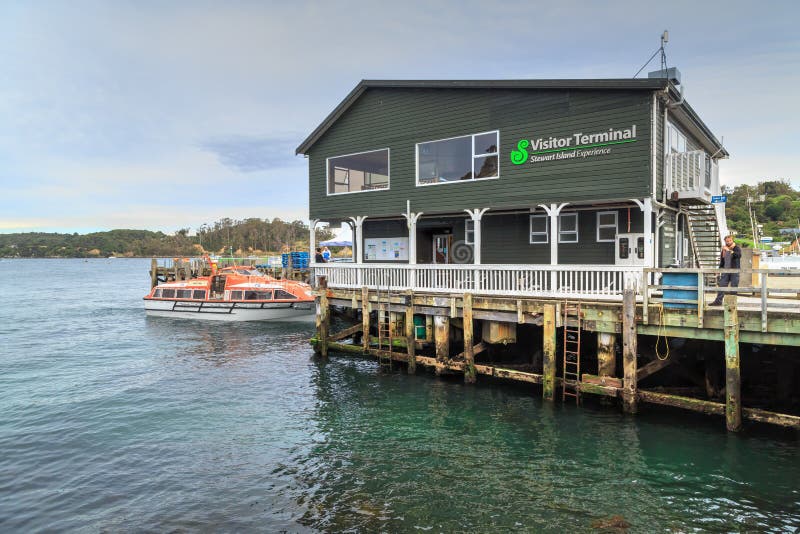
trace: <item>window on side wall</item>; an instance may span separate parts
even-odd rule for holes
[[[416,144],[417,165],[417,185],[431,185],[435,184],[495,178],[499,178],[499,131],[493,131]]]
[[[687,152],[687,145],[686,138],[672,123],[668,123],[667,133],[668,147],[668,152],[677,153]]]
[[[468,218],[465,222],[465,243],[469,245],[474,245],[474,221]]]
[[[579,238],[578,233],[578,213],[570,213],[568,214],[559,215],[558,223],[559,225],[559,236],[558,243],[577,243]]]
[[[615,242],[618,226],[618,213],[615,211],[605,211],[597,213],[597,242]]]
[[[333,157],[327,159],[327,190],[329,195],[360,192],[385,189],[389,189],[389,148],[378,150]]]
[[[530,215],[530,244],[547,244],[549,241],[549,216],[545,215]]]

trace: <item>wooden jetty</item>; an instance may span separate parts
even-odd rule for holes
[[[537,385],[546,400],[579,401],[589,395],[618,399],[628,413],[645,404],[658,404],[725,416],[728,428],[735,431],[748,419],[798,428],[800,408],[797,351],[800,335],[796,288],[784,273],[754,270],[741,250],[721,249],[728,231],[720,171],[729,152],[689,104],[677,68],[650,72],[647,79],[491,80],[362,80],[295,150],[308,158],[310,250],[314,251],[316,224],[349,225],[353,235],[353,264],[311,264],[320,290],[316,349],[324,356],[331,350],[378,357],[381,366],[431,367],[439,374],[462,374],[468,384],[486,376]],[[728,292],[724,307],[709,306],[718,266],[742,267],[742,287]],[[331,308],[360,313],[361,321],[335,332],[331,331]]]
[[[401,287],[396,267],[377,270],[372,265],[316,265],[318,303],[317,332],[311,343],[324,358],[330,351],[376,357],[382,366],[403,365],[413,374],[418,366],[432,368],[438,374],[462,374],[467,385],[483,376],[536,385],[546,401],[580,399],[586,394],[620,399],[624,412],[636,413],[641,403],[661,405],[725,417],[727,430],[738,431],[746,420],[800,429],[800,416],[744,406],[742,394],[743,370],[740,352],[742,344],[756,344],[765,348],[784,348],[796,367],[796,347],[800,346],[800,316],[796,288],[770,289],[769,277],[786,276],[785,272],[754,270],[760,285],[713,290],[726,293],[723,307],[711,307],[702,280],[725,270],[682,269],[701,281],[695,299],[667,298],[671,287],[658,283],[664,269],[642,269],[640,276],[650,284],[632,281],[628,275],[628,288],[612,291],[584,286],[583,292],[507,291],[497,286],[488,295],[482,282],[465,291],[452,290],[453,271],[465,266],[424,266],[425,270],[438,270],[440,286]],[[717,390],[724,393],[724,402],[685,394],[687,386],[642,387],[640,383],[672,367],[684,375],[695,374],[699,358],[724,360],[724,383]],[[338,332],[331,332],[331,310],[335,308],[360,314],[360,321]],[[693,339],[703,347],[703,355],[667,349]],[[577,268],[561,265],[563,278],[589,276]],[[711,382],[715,365],[706,365],[705,376],[693,377],[695,383]],[[523,357],[510,360],[501,354],[511,346]],[[778,376],[776,380],[789,380],[789,389],[797,388],[792,376]],[[349,281],[374,280],[374,284],[357,287]],[[491,266],[481,265],[484,274],[493,270]],[[507,283],[514,287],[513,277],[506,277]]]

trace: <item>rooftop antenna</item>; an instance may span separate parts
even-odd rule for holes
[[[661,70],[667,70],[667,62],[665,50],[665,46],[669,40],[669,34],[668,30],[664,30],[660,38],[660,46],[651,56],[647,61],[637,72],[632,78],[636,78],[650,63],[656,56],[660,53]]]

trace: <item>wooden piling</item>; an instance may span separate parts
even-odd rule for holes
[[[724,326],[726,373],[726,420],[727,430],[735,432],[741,430],[742,418],[740,371],[739,336],[739,327],[737,307],[737,297],[733,295],[726,295],[723,300]]]
[[[464,348],[465,361],[464,376],[465,383],[475,383],[476,379],[476,372],[474,360],[473,331],[473,313],[472,306],[473,298],[471,293],[465,293],[463,297],[463,326]]]
[[[414,374],[416,371],[416,356],[415,351],[416,347],[415,338],[415,332],[413,306],[413,294],[408,297],[409,303],[405,312],[405,330],[408,359],[408,363],[407,370],[408,374]]]
[[[625,289],[623,295],[623,323],[622,327],[623,347],[623,366],[624,370],[623,391],[623,408],[626,413],[636,413],[637,409],[637,341],[636,307],[635,292],[631,289]]]
[[[554,398],[556,371],[556,309],[554,304],[547,304],[544,307],[543,330],[544,328],[543,345],[543,399],[553,402]]]
[[[616,366],[616,335],[612,333],[598,332],[597,337],[597,349],[598,371],[598,376],[607,377],[614,377]]]
[[[367,286],[362,286],[362,293],[361,307],[362,313],[362,348],[364,353],[368,352],[370,341],[370,313],[369,294],[369,290]]]
[[[319,302],[319,330],[318,334],[319,344],[319,352],[323,358],[327,358],[328,354],[328,338],[330,323],[330,319],[329,306],[327,292],[327,278],[324,276],[319,276],[319,289],[320,293]]]
[[[437,364],[436,369],[437,375],[442,373],[445,369],[445,365],[446,361],[449,357],[449,335],[450,317],[438,315],[434,317],[434,328],[435,348]]]
[[[156,286],[158,283],[158,263],[156,258],[152,258],[151,263],[150,273],[151,283],[151,288]]]

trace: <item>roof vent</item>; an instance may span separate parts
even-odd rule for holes
[[[677,68],[674,67],[663,70],[653,71],[648,73],[648,78],[666,78],[670,80],[674,85],[680,85],[681,81],[681,77],[680,72]]]

